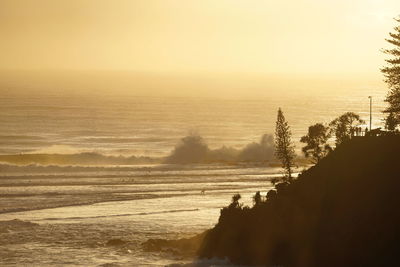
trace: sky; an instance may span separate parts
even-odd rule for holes
[[[0,0],[0,70],[77,71],[120,71],[150,73],[195,73],[239,73],[275,76],[293,75],[315,77],[352,75],[380,79],[379,69],[384,63],[384,56],[380,50],[387,45],[384,40],[395,25],[393,18],[400,14],[400,1],[394,0],[199,0]]]

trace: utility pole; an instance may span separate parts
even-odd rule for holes
[[[372,96],[367,97],[370,99],[370,124],[369,131],[373,130],[372,129]]]

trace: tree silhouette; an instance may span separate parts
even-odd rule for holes
[[[388,64],[383,68],[381,70],[385,77],[385,81],[390,89],[386,98],[385,101],[388,102],[389,106],[384,112],[389,113],[389,115],[386,120],[390,119],[389,124],[395,128],[400,124],[400,25],[394,27],[395,33],[389,33],[391,38],[385,40],[395,47],[391,49],[385,49],[384,53],[392,57],[385,60]],[[399,24],[400,22],[400,16],[399,18],[395,19]]]
[[[281,162],[284,169],[286,173],[285,180],[287,179],[290,183],[292,180],[292,170],[294,166],[294,162],[295,156],[294,146],[291,141],[291,133],[290,128],[287,121],[286,121],[281,108],[279,108],[277,117],[275,133],[275,155]]]
[[[396,127],[398,124],[397,120],[395,116],[391,111],[385,119],[385,128],[389,131],[393,131],[397,128]]]
[[[254,205],[259,205],[262,201],[262,197],[260,191],[257,191],[253,197],[253,201]]]
[[[331,131],[335,134],[336,138],[336,145],[339,145],[345,141],[351,139],[351,137],[353,137],[357,127],[361,124],[362,124],[366,122],[362,120],[359,115],[352,112],[347,112],[342,115],[331,122],[329,125],[331,127]]]
[[[232,201],[230,205],[229,204],[229,208],[238,208],[242,206],[240,204],[239,201],[241,199],[241,195],[238,193],[234,194],[232,197]]]
[[[300,141],[307,144],[302,149],[303,152],[306,158],[311,157],[313,162],[316,163],[322,158],[328,154],[332,149],[327,142],[330,136],[329,128],[325,126],[321,123],[314,124],[316,125],[309,126],[308,131],[308,135],[301,137]]]

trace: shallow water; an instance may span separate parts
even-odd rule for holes
[[[169,167],[170,171],[157,172],[158,166],[153,166],[155,175],[140,176],[141,172],[131,167],[127,171],[134,179],[130,184],[108,185],[103,183],[108,179],[114,181],[116,173],[113,178],[96,178],[96,173],[91,178],[90,173],[69,174],[64,172],[62,178],[58,179],[55,173],[46,176],[45,173],[24,175],[19,173],[17,180],[13,185],[9,184],[15,174],[11,173],[1,176],[0,183],[8,183],[8,186],[0,186],[2,197],[2,208],[4,212],[13,205],[28,209],[38,209],[21,212],[7,212],[0,215],[0,221],[9,221],[15,219],[36,223],[40,226],[30,227],[15,225],[0,235],[1,265],[21,265],[52,266],[57,265],[96,266],[113,263],[117,266],[164,266],[170,264],[192,263],[194,259],[171,253],[149,253],[142,250],[141,243],[151,238],[180,238],[194,235],[216,225],[221,207],[228,205],[231,197],[235,193],[241,193],[245,204],[251,205],[251,196],[258,190],[262,189],[264,194],[271,186],[269,179],[276,176],[277,170],[258,167],[249,168],[226,166],[216,166],[209,168],[202,166],[192,166],[190,170]],[[117,238],[127,241],[127,245],[120,247],[110,247],[105,245],[108,240]],[[26,179],[37,180],[35,185],[22,186],[21,181]],[[91,198],[96,195],[95,203],[88,205],[79,205]],[[75,205],[55,208],[45,208],[51,202],[57,205]],[[126,173],[119,171],[119,181],[124,181]],[[113,201],[113,195],[117,200],[121,195],[130,199]],[[78,185],[72,186],[68,185],[71,179]],[[85,184],[88,178],[92,183]],[[70,203],[73,198],[78,202]]]

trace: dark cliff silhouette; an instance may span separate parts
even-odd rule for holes
[[[258,195],[253,208],[243,206],[236,203],[222,209],[218,224],[212,229],[206,232],[197,253],[201,257],[227,257],[234,263],[273,266],[397,266],[400,236],[400,213],[398,209],[400,202],[400,136],[382,136],[378,137],[357,137],[343,143],[316,165],[305,171],[290,184],[284,183],[276,185],[276,190],[271,190],[261,201]]]

